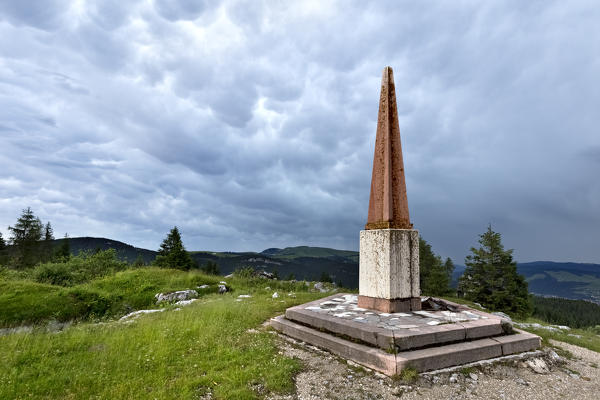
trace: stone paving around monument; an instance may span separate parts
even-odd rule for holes
[[[304,310],[310,311],[321,315],[325,315],[387,329],[396,330],[417,330],[421,327],[428,326],[434,326],[451,323],[472,321],[483,319],[488,319],[488,317],[468,310],[456,310],[456,312],[445,310],[419,311],[400,313],[384,313],[357,307],[358,296],[347,294],[338,297],[328,298],[316,305],[312,304],[304,306]]]

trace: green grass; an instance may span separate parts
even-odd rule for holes
[[[37,283],[29,280],[0,278],[0,327],[9,327],[21,325],[38,324],[53,320],[63,321],[107,318],[121,316],[131,311],[154,306],[156,293],[195,288],[202,284],[212,284],[211,289],[198,290],[200,295],[217,291],[216,283],[223,277],[205,275],[196,271],[192,272],[150,267],[146,268],[125,270],[112,275],[100,278],[87,283],[70,287]]]
[[[147,398],[168,399],[173,398],[194,399],[210,391],[216,399],[244,399],[261,398],[263,392],[285,393],[293,390],[293,376],[301,367],[298,361],[287,358],[278,353],[274,335],[259,327],[264,321],[291,306],[313,300],[326,294],[309,293],[303,283],[293,283],[278,281],[227,279],[235,292],[223,295],[207,294],[201,300],[178,311],[170,310],[165,312],[142,316],[131,323],[108,322],[99,324],[85,323],[76,324],[59,333],[49,333],[39,330],[29,333],[18,333],[0,337],[0,398],[97,398],[118,399]],[[126,282],[135,287],[150,287],[147,291],[153,295],[156,287],[176,289],[188,288],[208,278],[202,274],[150,269],[142,269],[124,272],[89,283],[85,289],[101,291],[118,290],[121,297],[130,299],[135,297]],[[236,302],[237,294],[252,294],[251,298]],[[275,299],[271,297],[273,290],[279,291],[280,297]],[[52,287],[41,285],[45,290],[53,291]],[[253,327],[258,333],[248,333]],[[216,280],[221,277],[209,277]]]
[[[544,342],[548,344],[550,339],[568,343],[595,351],[600,353],[600,336],[595,332],[593,328],[577,329],[551,331],[546,329],[528,328],[519,328],[535,334],[541,337]],[[544,321],[532,318],[530,318],[521,322],[534,323],[538,323],[542,325],[549,325]]]
[[[397,378],[399,380],[403,382],[403,383],[407,383],[409,384],[414,382],[417,380],[419,375],[417,370],[414,368],[409,366],[403,369]]]

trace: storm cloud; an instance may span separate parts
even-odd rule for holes
[[[381,72],[387,64],[394,68],[411,220],[437,252],[460,263],[490,222],[519,261],[544,260],[599,262],[600,212],[600,87],[600,8],[592,2],[500,1],[479,2],[249,1],[35,1],[6,0],[0,3],[0,231],[6,236],[23,208],[30,206],[43,221],[51,221],[57,236],[103,236],[155,250],[173,224],[180,227],[187,249],[240,251],[300,245],[358,249],[358,232],[366,222]]]

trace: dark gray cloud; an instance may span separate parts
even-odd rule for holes
[[[155,249],[171,226],[179,225],[189,249],[250,250],[304,244],[356,249],[367,211],[381,71],[386,64],[394,68],[412,222],[436,250],[460,262],[489,222],[500,232],[519,260],[549,259],[600,262],[597,244],[600,208],[598,108],[600,96],[595,84],[600,71],[599,9],[589,2],[395,2],[158,1],[40,1],[32,5],[16,0],[0,2],[0,231],[13,224],[21,209],[30,206],[44,220],[51,220],[58,234],[104,236]]]

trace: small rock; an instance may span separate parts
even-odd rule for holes
[[[314,284],[314,288],[322,293],[326,292],[329,290],[325,289],[323,282],[318,282]]]
[[[140,315],[145,314],[147,314],[159,312],[162,312],[166,309],[161,309],[141,310],[140,310],[132,312],[120,318],[119,321],[124,321],[129,319],[136,318]]]
[[[278,298],[279,296],[278,292],[274,292],[272,296],[272,298]]]
[[[561,362],[563,361],[561,356],[560,356],[553,350],[549,350],[548,353],[548,355],[553,362]]]
[[[458,381],[458,374],[455,373],[450,376],[449,381],[451,383],[457,383]]]
[[[539,358],[536,358],[529,360],[526,362],[527,366],[531,368],[535,373],[542,374],[546,374],[549,372],[548,367],[544,360],[543,360]]]
[[[227,285],[228,284],[224,281],[220,281],[219,283],[223,285]]]
[[[475,305],[479,307],[480,308],[485,310],[486,308],[481,305],[482,304],[476,303],[472,303]]]
[[[243,294],[241,295],[239,295],[238,298],[249,298],[253,297],[251,295]]]
[[[218,287],[218,292],[219,294],[223,294],[229,291],[229,289],[226,285],[220,284]]]
[[[184,306],[188,305],[198,300],[196,299],[191,299],[189,300],[182,300],[175,302],[175,305]]]
[[[275,274],[262,270],[263,271],[258,271],[256,274],[257,277],[264,279],[275,279]]]
[[[266,289],[264,290],[270,290],[272,289],[268,286],[264,288]]]
[[[529,383],[523,379],[519,377],[515,379],[515,382],[518,384],[525,386],[529,386]]]
[[[205,289],[209,288],[209,285],[205,284],[204,284],[200,286],[197,286],[198,289]]]
[[[469,375],[470,379],[474,380],[472,381],[477,381],[478,379],[478,375],[474,373],[470,373]]]

